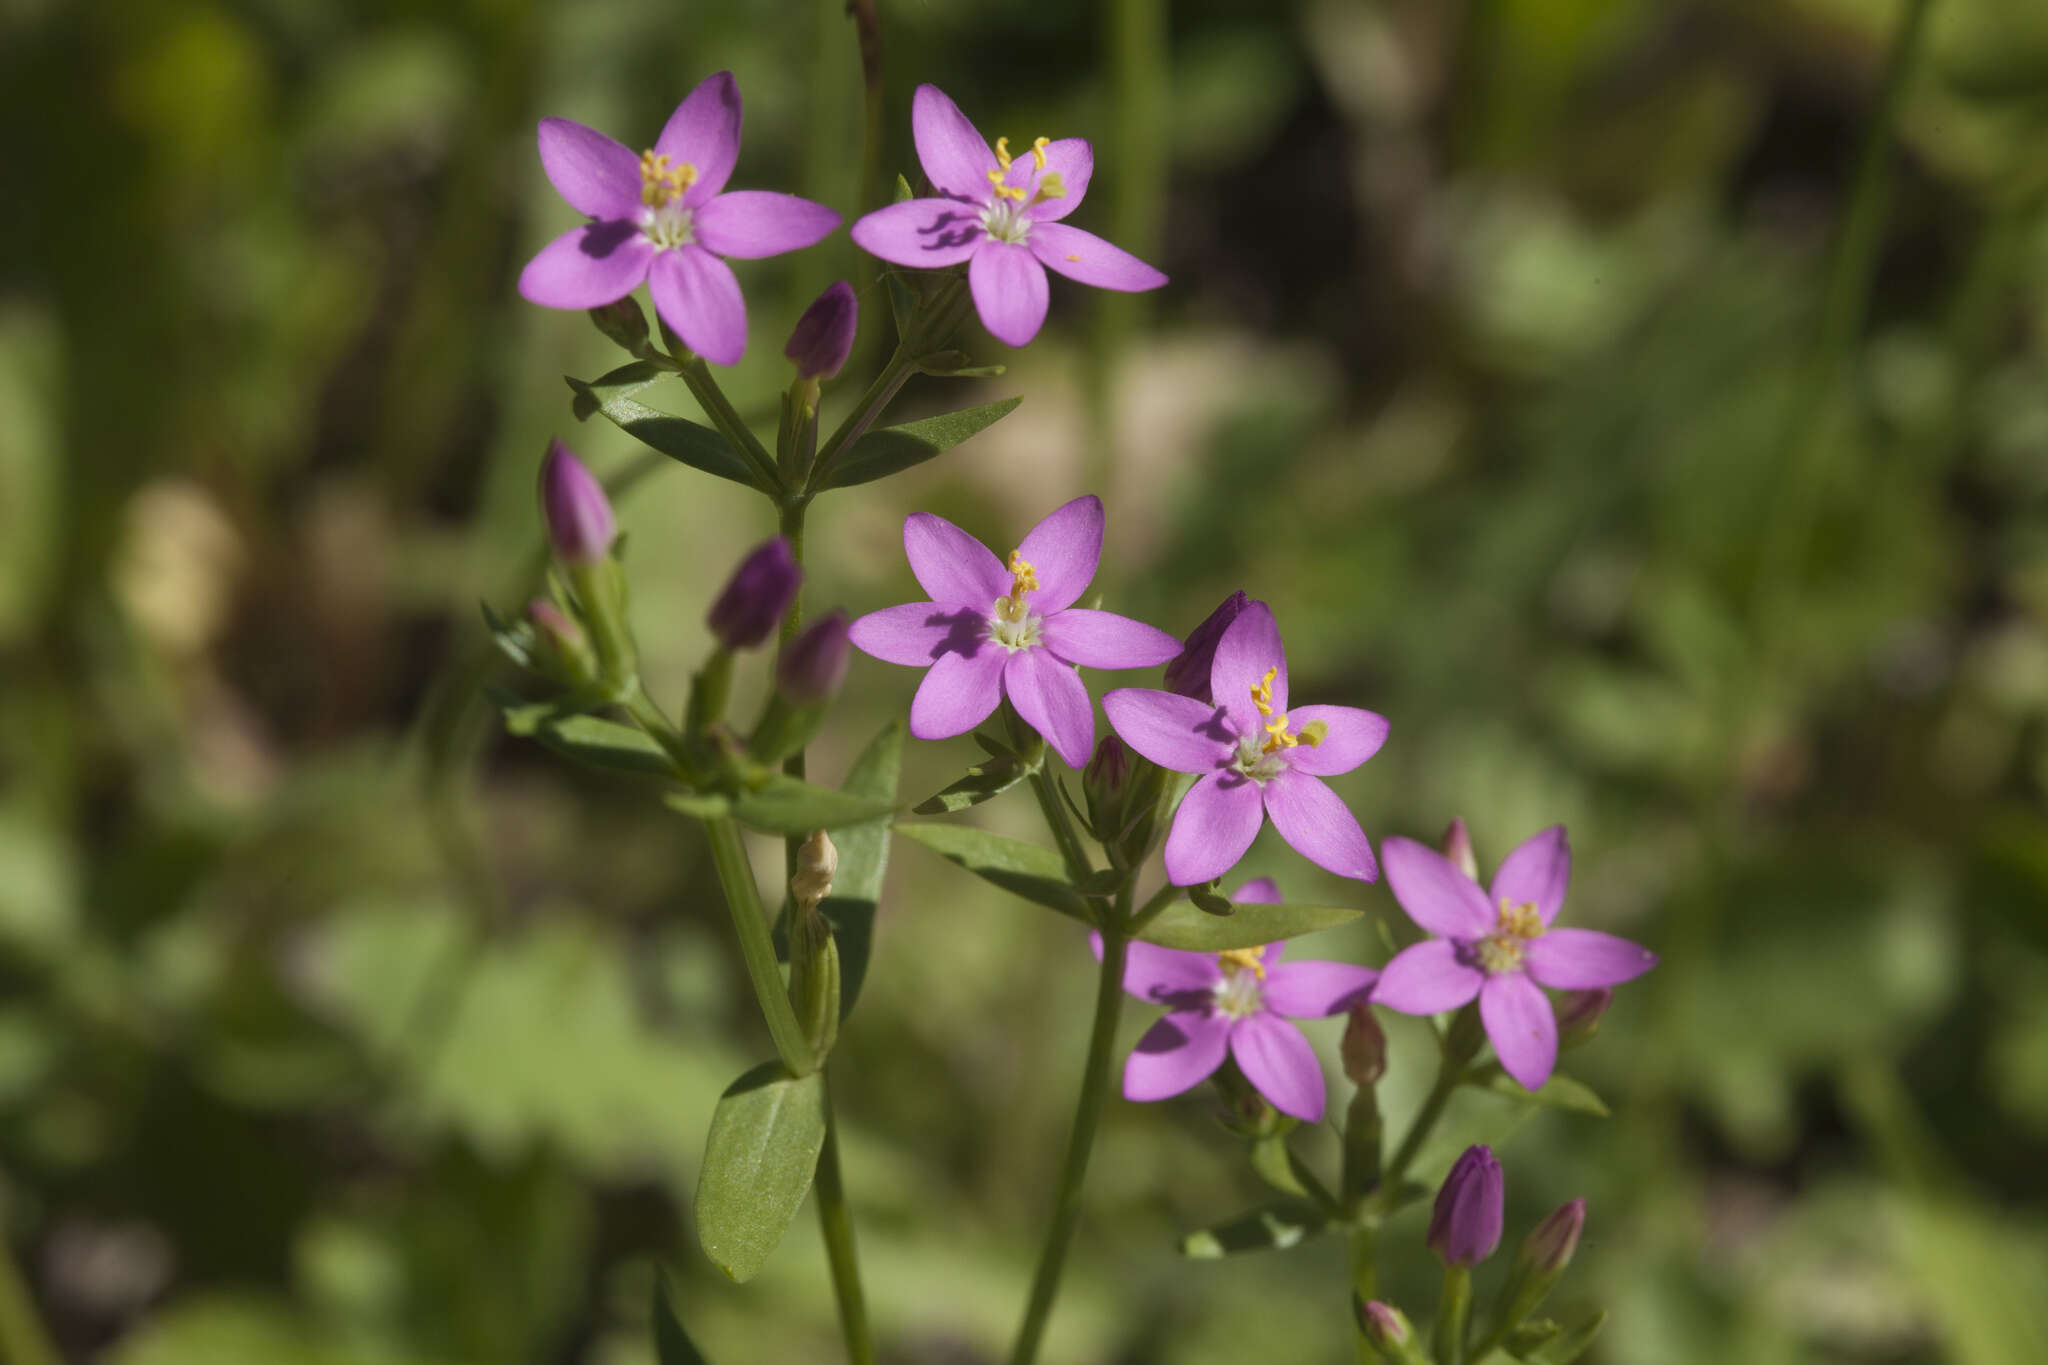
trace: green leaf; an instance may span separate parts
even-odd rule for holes
[[[1213,1259],[1244,1252],[1288,1249],[1328,1229],[1329,1219],[1310,1204],[1291,1199],[1251,1211],[1223,1223],[1185,1236],[1179,1245],[1183,1255],[1195,1259]]]
[[[1250,1160],[1255,1172],[1270,1185],[1284,1194],[1306,1198],[1308,1191],[1295,1172],[1285,1132],[1262,1137],[1253,1143]]]
[[[566,378],[579,400],[579,410],[586,403],[636,439],[668,457],[712,475],[757,488],[763,487],[749,464],[720,434],[695,422],[645,406],[630,396],[662,373],[645,362],[634,362],[592,382]]]
[[[1185,902],[1173,903],[1137,935],[1140,940],[1171,948],[1207,952],[1253,947],[1349,923],[1364,913],[1354,908],[1279,904],[1235,903],[1233,913],[1224,918],[1211,914]]]
[[[675,764],[657,742],[640,730],[590,715],[561,715],[533,719],[531,735],[547,747],[593,766],[640,776],[674,777]]]
[[[792,1078],[777,1061],[747,1071],[724,1092],[713,1116],[697,1188],[695,1206],[700,1242],[707,1256],[732,1280],[743,1283],[757,1272],[794,1218],[809,1188],[826,1131],[822,1072]]]
[[[707,1365],[705,1358],[685,1332],[671,1305],[666,1277],[658,1268],[655,1272],[652,1318],[657,1365]]]
[[[871,952],[872,929],[890,852],[891,824],[885,816],[849,825],[833,833],[840,860],[831,891],[819,908],[832,927],[839,954],[841,978],[840,1008],[842,1020],[849,1013],[861,987]],[[854,763],[839,790],[847,796],[894,803],[898,786],[905,738],[904,725],[899,721],[887,724]]]
[[[995,757],[970,769],[966,775],[913,808],[915,813],[925,815],[956,812],[992,799],[1029,778],[1040,764],[1009,755]]]
[[[667,805],[681,813],[700,819],[722,818],[732,814],[732,800],[725,795],[715,792],[680,791],[668,794],[664,799]]]
[[[1043,847],[961,825],[930,823],[898,823],[896,832],[912,839],[985,880],[1020,897],[1045,906],[1084,923],[1093,923],[1086,904],[1066,881],[1064,863],[1058,854]]]
[[[1016,408],[1022,398],[1011,398],[906,424],[868,431],[836,461],[823,487],[848,487],[876,480],[918,465],[971,438]]]
[[[1482,1069],[1473,1082],[1490,1092],[1511,1099],[1543,1106],[1605,1118],[1610,1116],[1610,1111],[1597,1094],[1583,1083],[1562,1073],[1554,1073],[1543,1087],[1533,1093],[1507,1075],[1495,1064]]]
[[[817,829],[834,829],[890,815],[894,808],[893,798],[857,795],[818,786],[777,773],[758,789],[741,791],[732,797],[732,815],[742,824],[765,833],[804,836]]]
[[[1608,1315],[1601,1309],[1525,1354],[1518,1357],[1528,1365],[1568,1365],[1579,1358],[1589,1347],[1604,1325]]]

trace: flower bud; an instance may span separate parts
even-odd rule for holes
[[[1601,1020],[1615,997],[1611,988],[1602,987],[1567,992],[1561,1000],[1557,1011],[1560,1049],[1578,1045],[1590,1040],[1597,1033]]]
[[[1446,829],[1441,845],[1444,856],[1474,882],[1479,882],[1479,873],[1473,846],[1466,826],[1462,818],[1456,818]]]
[[[846,613],[836,610],[820,618],[798,634],[781,653],[776,666],[776,687],[789,700],[800,705],[811,705],[827,701],[837,693],[847,674],[851,651]]]
[[[1568,1266],[1574,1254],[1584,1225],[1586,1208],[1584,1198],[1567,1202],[1534,1228],[1524,1241],[1520,1256],[1531,1275],[1554,1279]]]
[[[531,663],[541,675],[580,691],[593,685],[597,672],[595,656],[586,633],[552,601],[543,598],[532,600],[527,609],[527,619],[532,635]]]
[[[565,444],[554,439],[542,464],[539,485],[541,507],[552,551],[558,560],[570,565],[599,563],[607,556],[617,531],[614,516],[603,487]]]
[[[1164,681],[1167,690],[1209,704],[1214,704],[1211,688],[1211,674],[1216,648],[1225,630],[1251,602],[1242,590],[1232,594],[1186,637],[1183,651],[1165,666]]]
[[[637,356],[648,350],[649,332],[647,321],[637,300],[629,295],[611,303],[588,310],[593,323],[602,334],[619,346]]]
[[[839,857],[836,847],[823,829],[813,832],[798,850],[795,873],[791,883],[791,891],[799,906],[807,911],[813,909],[828,896],[839,864]]]
[[[1095,824],[1098,833],[1107,838],[1113,836],[1121,811],[1120,797],[1129,783],[1130,763],[1128,751],[1116,736],[1110,735],[1100,740],[1083,773],[1083,787],[1091,819]]]
[[[1375,1300],[1356,1305],[1360,1330],[1370,1344],[1377,1349],[1404,1346],[1412,1341],[1413,1336],[1411,1324],[1399,1309],[1380,1301]]]
[[[794,363],[801,379],[830,379],[838,373],[850,354],[858,324],[858,304],[853,289],[841,280],[823,292],[800,317],[785,348],[785,356]]]
[[[1471,1267],[1488,1258],[1500,1243],[1503,1224],[1503,1183],[1500,1165],[1488,1146],[1478,1145],[1468,1148],[1453,1166],[1437,1196],[1425,1244],[1450,1266]]]
[[[710,628],[724,650],[737,650],[758,646],[770,637],[795,599],[803,575],[785,538],[775,537],[755,549],[739,564],[707,615]]]
[[[1376,1084],[1385,1075],[1387,1040],[1368,1003],[1362,1001],[1350,1007],[1340,1049],[1343,1072],[1354,1085],[1364,1087]]]

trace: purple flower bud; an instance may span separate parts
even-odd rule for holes
[[[1216,648],[1225,630],[1251,602],[1241,589],[1232,594],[1186,637],[1182,652],[1165,666],[1164,681],[1168,691],[1213,705],[1211,673]]]
[[[1412,1330],[1408,1321],[1401,1311],[1388,1304],[1376,1300],[1366,1302],[1358,1307],[1358,1318],[1361,1331],[1369,1343],[1376,1348],[1405,1345],[1412,1339]]]
[[[1456,818],[1446,829],[1442,842],[1442,851],[1445,857],[1456,866],[1470,879],[1475,882],[1479,881],[1478,865],[1468,830],[1462,818]]]
[[[1602,1018],[1614,999],[1612,987],[1598,987],[1567,992],[1557,1004],[1557,1017],[1560,1048],[1578,1045],[1591,1039],[1597,1032]]]
[[[1130,765],[1128,752],[1117,736],[1111,735],[1101,739],[1083,773],[1084,790],[1091,801],[1107,801],[1121,794],[1129,779]]]
[[[778,690],[791,701],[803,706],[823,702],[837,693],[847,673],[851,647],[848,635],[848,618],[843,611],[835,610],[814,622],[799,633],[782,652],[777,662],[776,683]]]
[[[785,356],[796,365],[800,379],[830,379],[838,373],[850,354],[858,323],[858,304],[853,289],[841,280],[823,292],[800,317],[785,348]]]
[[[1385,1074],[1387,1040],[1371,1011],[1370,1004],[1362,1000],[1350,1007],[1340,1049],[1343,1072],[1354,1085],[1362,1087],[1376,1084]]]
[[[1489,1257],[1499,1245],[1503,1227],[1503,1180],[1499,1164],[1488,1146],[1479,1145],[1468,1148],[1453,1166],[1437,1196],[1425,1244],[1450,1266],[1473,1266]]]
[[[1573,1257],[1584,1225],[1586,1208],[1584,1198],[1578,1198],[1563,1205],[1536,1227],[1524,1241],[1521,1254],[1529,1270],[1536,1275],[1554,1277],[1562,1273]]]
[[[606,558],[617,531],[614,516],[604,489],[568,447],[554,439],[542,464],[539,484],[541,507],[552,551],[565,565],[594,564]]]
[[[559,642],[578,647],[584,643],[583,631],[551,601],[540,597],[529,602],[527,613],[528,618],[538,634]]]
[[[755,549],[741,562],[712,606],[708,616],[709,627],[725,649],[736,650],[759,646],[773,633],[794,600],[803,578],[786,538],[775,537]]]

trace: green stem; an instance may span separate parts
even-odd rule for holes
[[[840,455],[866,432],[916,369],[916,360],[907,344],[899,344],[886,365],[846,418],[820,448],[804,491],[806,497],[811,496],[826,485],[826,480]]]
[[[828,1082],[825,1092],[826,1133],[817,1168],[815,1189],[821,1232],[826,1249],[850,1365],[873,1365],[876,1355],[861,1282],[855,1239],[840,1166],[836,1121]]]
[[[1093,874],[1093,869],[1063,801],[1054,786],[1055,778],[1044,763],[1031,773],[1030,783],[1061,854],[1066,863],[1070,877],[1077,885]]]
[[[1154,919],[1176,900],[1184,889],[1169,883],[1157,890],[1130,920],[1129,931],[1134,938]]]
[[[1012,1365],[1029,1365],[1037,1356],[1057,1292],[1067,1249],[1078,1217],[1079,1199],[1092,1147],[1109,1092],[1116,1031],[1123,998],[1123,977],[1129,939],[1122,921],[1103,930],[1103,952],[1092,1031],[1073,1126],[1065,1156],[1052,1222],[1038,1262],[1029,1301],[1010,1359]],[[1128,911],[1129,890],[1121,897],[1121,908]]]
[[[726,397],[702,357],[686,353],[679,361],[679,373],[705,413],[733,447],[760,475],[766,489],[778,494],[782,488],[781,478],[767,451]]]
[[[1357,1226],[1349,1233],[1348,1244],[1354,1319],[1366,1303],[1377,1299],[1377,1248],[1378,1232],[1376,1226]],[[1381,1355],[1364,1336],[1363,1325],[1359,1324],[1355,1339],[1357,1365],[1379,1365]]]
[[[704,819],[713,859],[730,910],[752,986],[783,1065],[793,1075],[802,1076],[818,1069],[817,1059],[801,1030],[780,971],[763,905],[739,828],[728,816]]]
[[[1465,1338],[1471,1300],[1471,1272],[1468,1266],[1453,1265],[1446,1268],[1432,1346],[1439,1365],[1465,1365]]]
[[[1397,1189],[1443,1112],[1451,1096],[1461,1083],[1468,1059],[1447,1047],[1442,1055],[1436,1080],[1422,1107],[1411,1124],[1394,1156],[1385,1168],[1380,1183],[1380,1190],[1390,1192]]]
[[[0,1243],[0,1359],[11,1365],[61,1365],[61,1359],[37,1312],[33,1298],[10,1247]]]

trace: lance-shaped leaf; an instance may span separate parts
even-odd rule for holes
[[[1357,919],[1363,912],[1353,908],[1284,904],[1259,904],[1239,901],[1227,917],[1207,913],[1183,901],[1171,905],[1136,935],[1142,940],[1170,948],[1211,953],[1262,945],[1341,925]]]
[[[829,471],[822,487],[848,487],[880,479],[918,465],[971,438],[1013,410],[1022,399],[1014,397],[901,425],[868,431],[840,456]]]
[[[1470,1082],[1503,1097],[1543,1106],[1605,1118],[1610,1116],[1610,1110],[1590,1087],[1562,1073],[1554,1073],[1539,1090],[1532,1092],[1505,1074],[1496,1063],[1474,1073]]]
[[[714,1113],[696,1192],[695,1210],[701,1244],[708,1257],[733,1281],[745,1282],[757,1272],[793,1220],[810,1186],[824,1138],[826,1124],[822,1073],[791,1077],[780,1064],[770,1062],[750,1070],[725,1091]]]
[[[1511,1338],[1509,1351],[1528,1365],[1568,1365],[1582,1356],[1602,1329],[1607,1318],[1607,1311],[1601,1310],[1558,1332],[1526,1351],[1518,1351],[1516,1342]]]
[[[757,788],[732,794],[732,816],[742,824],[759,831],[783,835],[805,835],[816,829],[832,830],[890,815],[894,808],[893,797],[870,796],[826,788],[778,773]]]
[[[633,362],[589,383],[569,377],[566,381],[577,396],[576,410],[579,418],[597,411],[632,436],[662,454],[704,472],[758,489],[763,487],[754,470],[718,432],[683,418],[648,407],[632,396],[663,372],[646,362]]]
[[[657,1268],[655,1275],[652,1319],[657,1365],[709,1365],[685,1332],[671,1304],[665,1275]]]
[[[1042,749],[1034,762],[1013,754],[997,755],[970,769],[966,775],[913,808],[915,813],[925,815],[955,812],[985,802],[1025,781],[1042,765]]]
[[[508,724],[530,725],[530,735],[551,749],[593,766],[640,776],[675,777],[675,763],[654,739],[637,729],[590,715],[537,715],[525,711],[516,717],[508,715]]]
[[[1290,1199],[1257,1209],[1212,1227],[1184,1236],[1179,1247],[1183,1255],[1195,1259],[1213,1259],[1244,1252],[1288,1249],[1328,1229],[1329,1219],[1311,1204]]]
[[[819,908],[832,927],[839,954],[841,979],[840,1010],[844,1020],[858,995],[870,957],[873,923],[886,871],[891,843],[891,824],[886,815],[845,826],[832,835],[840,857],[830,892]],[[905,732],[900,720],[886,726],[855,761],[839,790],[847,796],[893,804],[897,792]]]
[[[1063,861],[1057,853],[1043,847],[961,825],[932,823],[898,823],[896,831],[1006,891],[1086,923],[1092,922],[1085,902],[1067,882]]]

